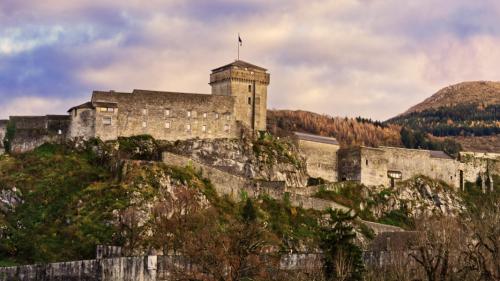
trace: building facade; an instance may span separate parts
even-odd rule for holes
[[[266,129],[267,96],[267,88],[270,76],[265,69],[243,61],[239,60],[213,70],[210,76],[210,84],[212,88],[212,94],[200,94],[139,90],[134,90],[129,93],[109,91],[94,91],[90,102],[74,107],[69,110],[71,121],[69,138],[87,138],[97,137],[103,140],[112,140],[122,136],[128,136],[148,134],[159,140],[179,140],[195,138],[235,138],[239,136],[243,128],[255,131]]]
[[[494,181],[493,175],[500,175],[500,155],[492,153],[483,154],[467,152],[461,153],[457,160],[440,151],[436,151],[390,147],[347,147],[341,148],[335,139],[301,133],[295,133],[298,145],[302,154],[306,159],[308,174],[312,177],[321,178],[332,182],[345,181],[356,181],[368,186],[395,186],[398,182],[407,180],[417,176],[426,176],[436,180],[440,180],[453,187],[463,189],[466,182],[479,182],[484,190],[493,190]]]

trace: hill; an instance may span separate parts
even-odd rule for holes
[[[480,81],[476,82],[464,82],[444,88],[422,102],[412,107],[402,114],[388,120],[384,123],[398,125],[431,134],[437,137],[452,137],[457,141],[461,143],[466,149],[471,150],[491,152],[498,151],[498,146],[500,130],[500,82],[489,82]],[[481,136],[480,140],[475,139]]]
[[[332,117],[311,112],[298,110],[297,111],[285,110],[268,110],[267,122],[269,131],[276,135],[288,135],[295,131],[299,131],[336,138],[340,144],[345,146],[350,145],[381,146],[379,145],[394,146],[402,146],[400,134],[400,126],[389,124],[387,125],[380,122],[359,117],[355,118]]]
[[[463,82],[443,88],[433,95],[422,102],[412,107],[402,114],[403,116],[415,112],[421,112],[432,109],[438,109],[442,107],[454,107],[464,105],[474,105],[482,107],[485,107],[489,105],[496,105],[500,104],[500,82],[482,81],[474,81],[472,82]]]

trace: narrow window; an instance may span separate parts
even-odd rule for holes
[[[165,127],[166,129],[170,129],[171,125],[171,123],[169,122],[165,122]]]
[[[252,86],[250,85],[248,85],[248,92],[252,92]]]
[[[365,160],[366,166],[368,166],[368,159]]]
[[[207,112],[203,113],[203,118],[207,119],[205,118],[207,118],[207,113],[205,113]]]
[[[191,117],[191,113],[192,115],[191,111],[187,111],[187,116],[188,118]]]
[[[142,111],[143,116],[144,115],[147,115],[147,109],[144,108]]]
[[[62,130],[60,128],[58,131],[58,135],[62,135]]]
[[[147,127],[147,122],[145,121],[142,122],[142,127],[145,128]]]
[[[251,105],[252,103],[252,101],[251,97],[248,97],[248,104]]]
[[[166,109],[165,112],[165,116],[170,116],[170,109]]]
[[[230,126],[227,124],[224,125],[224,130],[225,132],[229,132],[230,130]]]
[[[206,124],[205,126],[204,124],[202,127],[202,132],[206,132],[207,128]]]
[[[103,117],[103,125],[112,125],[112,118],[110,117]]]
[[[186,124],[186,129],[187,131],[191,131],[191,124]]]
[[[215,119],[219,119],[219,113],[215,113]]]

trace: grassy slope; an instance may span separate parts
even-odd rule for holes
[[[218,211],[221,217],[238,217],[242,205],[218,196],[214,191],[209,181],[200,177],[198,173],[187,167],[173,167],[160,163],[138,164],[124,177],[121,172],[111,173],[90,150],[78,151],[55,145],[45,145],[34,151],[20,155],[0,157],[0,191],[15,192],[22,201],[15,209],[0,208],[0,265],[5,265],[85,259],[94,257],[95,246],[99,244],[123,245],[127,239],[116,222],[116,213],[131,206],[136,206],[149,202],[163,192],[158,175],[168,175],[181,184],[200,190]],[[285,201],[281,202],[265,197],[253,202],[258,210],[259,219],[266,223],[268,232],[279,238],[279,246],[283,248],[296,247],[305,243],[316,243],[319,213],[292,207]]]

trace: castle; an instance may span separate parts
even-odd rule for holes
[[[46,142],[96,138],[106,141],[124,137],[147,134],[157,139],[170,141],[192,139],[238,138],[246,131],[254,132],[266,130],[267,90],[270,80],[270,75],[266,69],[241,60],[237,60],[226,65],[213,69],[210,75],[211,94],[201,94],[138,90],[129,93],[110,91],[94,91],[89,102],[70,108],[67,115],[27,116],[13,116],[8,120],[0,120],[0,139],[8,139],[11,152],[29,151]],[[500,174],[499,154],[491,154],[489,158],[483,155],[462,153],[458,161],[439,151],[419,150],[390,147],[368,148],[370,147],[341,148],[336,139],[301,133],[295,133],[299,148],[307,160],[307,169],[310,176],[334,182],[353,180],[368,185],[394,186],[396,182],[418,175],[423,175],[443,181],[452,186],[463,188],[466,181],[475,182],[479,179],[484,189],[493,187],[493,174]],[[0,147],[0,155],[4,149]]]

